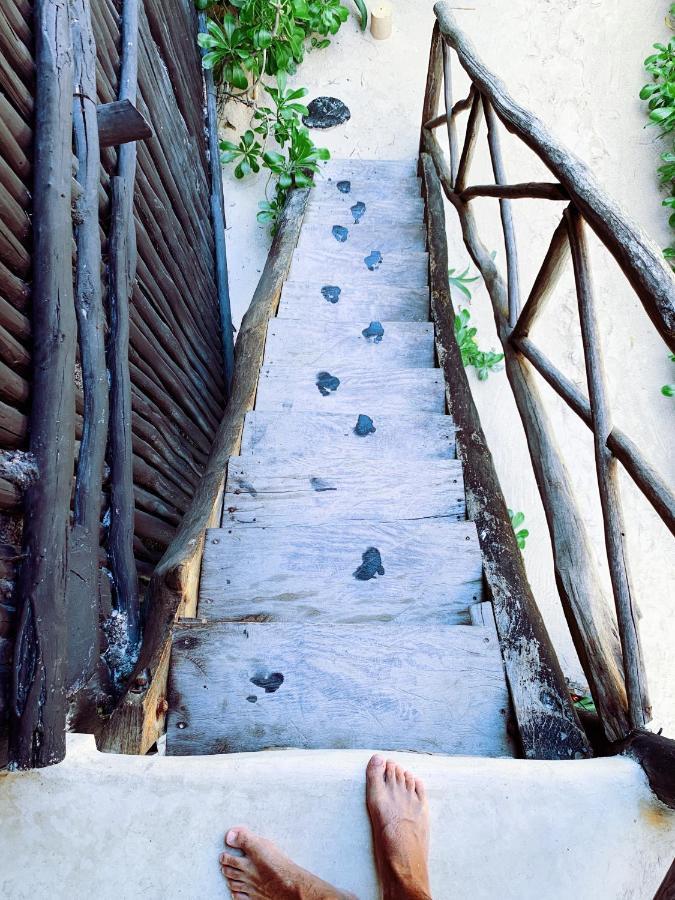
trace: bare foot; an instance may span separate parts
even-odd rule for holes
[[[221,854],[219,859],[222,873],[227,881],[233,900],[358,900],[354,895],[337,889],[296,864],[278,850],[275,844],[255,834],[245,827],[238,826],[228,831],[225,840],[226,845],[240,849],[244,855],[240,856],[225,852]]]
[[[366,801],[372,827],[376,861],[384,900],[431,900],[428,871],[429,822],[425,788],[422,782],[394,762],[375,755],[369,761],[366,772]]]

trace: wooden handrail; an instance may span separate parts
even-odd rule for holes
[[[671,350],[675,353],[675,279],[660,250],[619,205],[607,196],[586,164],[557,140],[540,120],[513,99],[502,82],[483,64],[471,43],[457,25],[449,3],[442,0],[433,6],[442,38],[455,50],[461,64],[474,84],[506,127],[528,145],[548,167],[567,191],[575,206],[615,258],[638,295],[648,315]]]
[[[172,629],[178,617],[190,617],[196,615],[201,558],[206,529],[220,523],[220,505],[229,457],[238,452],[246,413],[253,408],[269,319],[275,314],[297,241],[309,193],[308,189],[292,191],[287,200],[267,260],[248,310],[243,319],[236,344],[232,390],[204,472],[197,486],[193,500],[165,553],[152,576],[147,599],[148,608],[141,651],[127,690],[97,740],[98,748],[103,751],[133,754],[146,753],[163,732],[167,703],[165,697]]]
[[[450,134],[454,111],[449,83],[440,80],[451,71],[448,49],[452,46],[471,81],[472,106],[458,170],[447,163],[433,130],[423,125],[420,144],[433,162],[444,191],[457,210],[466,245],[485,282],[492,301],[498,333],[504,348],[506,369],[528,441],[531,459],[550,530],[558,588],[570,629],[608,739],[614,741],[643,726],[651,716],[637,626],[637,618],[627,566],[616,464],[618,459],[671,531],[675,531],[675,496],[626,435],[612,427],[602,369],[599,329],[596,322],[582,222],[587,221],[618,261],[661,335],[672,347],[675,316],[675,281],[659,250],[600,189],[587,167],[554,139],[540,122],[512,100],[502,83],[484,67],[467,38],[458,29],[447,3],[437,3],[423,120],[436,123],[435,113],[442,89]],[[608,559],[618,625],[606,609],[586,530],[566,470],[531,374],[536,370],[593,432]],[[571,254],[573,260],[590,400],[561,374],[527,337],[547,303]],[[509,200],[525,196],[570,202],[552,239],[523,311],[519,312],[517,249]],[[498,135],[500,121],[543,160],[560,182],[508,185]],[[499,197],[507,261],[508,287],[480,239],[470,201],[479,196]],[[495,185],[466,186],[467,173],[476,145],[479,104],[484,108]]]

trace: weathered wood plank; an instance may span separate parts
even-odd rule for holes
[[[357,252],[367,255],[374,247],[382,253],[425,252],[425,233],[422,222],[413,224],[400,224],[396,223],[365,229],[359,225],[343,226],[331,224],[309,225],[303,228],[297,250],[318,249],[330,252],[336,251]]]
[[[389,202],[405,201],[409,198],[420,198],[420,185],[417,177],[389,178],[370,177],[357,173],[347,178],[317,178],[314,183],[310,203],[334,204],[349,207],[358,201],[368,203],[377,202],[381,200]]]
[[[372,247],[370,253],[364,254],[352,251],[328,253],[313,249],[295,251],[289,277],[296,280],[330,283],[336,272],[342,272],[346,280],[355,283],[371,286],[392,284],[401,287],[424,287],[428,282],[428,255],[424,252],[379,254],[376,247]]]
[[[369,417],[353,414],[265,412],[256,409],[247,414],[242,439],[240,455],[253,454],[259,456],[294,456],[298,458],[327,457],[332,456],[346,462],[350,460],[367,457],[393,463],[402,457],[417,460],[455,458],[455,430],[451,417],[429,413],[417,415],[380,415]]]
[[[337,323],[330,326],[310,320],[288,319],[274,319],[269,326],[263,363],[265,367],[278,366],[312,366],[329,369],[345,366],[357,368],[434,368],[434,342],[433,327],[430,323],[365,321],[351,324]]]
[[[99,104],[96,110],[96,119],[98,124],[99,142],[101,148],[116,146],[133,141],[147,139],[153,137],[153,131],[150,125],[128,98],[104,104]]]
[[[409,519],[447,517],[457,520],[464,519],[465,509],[462,467],[456,460],[427,461],[414,477],[401,477],[407,470],[407,461],[401,460],[398,470],[385,469],[378,461],[363,460],[349,469],[338,459],[320,460],[314,465],[288,457],[282,461],[268,458],[232,457],[229,463],[223,507],[223,527],[232,522],[254,524],[259,527],[269,525],[315,524],[339,520],[390,522]]]
[[[294,410],[351,413],[365,412],[373,418],[384,413],[409,414],[420,412],[445,413],[444,383],[442,373],[437,369],[413,369],[391,370],[381,373],[365,369],[344,369],[340,367],[327,373],[312,367],[292,368],[274,366],[261,369],[255,409],[269,411],[280,410],[289,411]]]
[[[285,526],[261,529],[238,525],[208,531],[203,558],[198,612],[201,618],[233,620],[352,623],[371,622],[470,624],[469,607],[482,599],[482,558],[474,523],[468,522],[432,521],[386,523],[362,522],[331,522],[318,526]]]
[[[488,756],[511,756],[505,725],[508,699],[498,646],[486,629],[469,626],[442,626],[243,624],[215,623],[211,625],[178,626],[170,676],[170,710],[167,723],[167,753],[174,755],[253,751],[270,747],[333,748],[371,748]]]
[[[428,288],[398,288],[390,285],[380,288],[367,288],[351,284],[323,284],[316,282],[291,281],[286,283],[283,290],[278,313],[278,318],[298,318],[337,322],[372,321],[428,321],[430,314]],[[342,281],[340,276],[333,280]]]
[[[356,198],[349,204],[331,201],[325,202],[317,197],[307,211],[305,219],[306,224],[327,224],[348,227],[356,224],[369,227],[376,227],[383,224],[402,223],[419,223],[423,218],[423,206],[421,198],[411,197],[394,200],[360,201]]]
[[[320,171],[320,178],[330,178],[336,180],[353,177],[390,178],[414,177],[417,173],[417,159],[382,160],[378,159],[340,158],[332,157],[327,163],[322,165]]]

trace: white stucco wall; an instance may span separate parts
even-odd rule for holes
[[[9,900],[145,900],[203,900],[228,896],[216,865],[224,834],[231,825],[244,823],[269,836],[302,865],[366,900],[375,900],[377,894],[369,826],[364,803],[364,773],[368,751],[282,751],[214,757],[115,757],[96,753],[91,737],[70,736],[66,763],[46,770],[0,776],[0,896]],[[435,900],[651,900],[675,853],[675,818],[652,797],[639,766],[624,758],[563,763],[435,757],[410,754],[392,754],[426,781],[431,809],[431,881]]]
[[[664,0],[513,0],[474,0],[455,13],[490,67],[501,76],[516,98],[547,122],[558,136],[592,166],[603,186],[663,246],[669,239],[655,172],[661,146],[655,131],[645,130],[642,105],[637,96],[645,78],[641,64],[653,42],[666,36]],[[395,29],[391,40],[379,43],[359,31],[354,19],[346,24],[329,49],[308,56],[295,81],[310,87],[309,97],[329,93],[347,102],[353,116],[345,126],[315,135],[336,157],[401,158],[415,156],[433,15],[431,0],[393,0]],[[639,303],[607,254],[593,243],[596,292],[615,422],[637,441],[646,456],[667,479],[673,481],[673,402],[660,394],[661,385],[672,380],[672,364]],[[504,372],[482,384],[473,379],[474,391],[509,506],[525,512],[530,535],[525,555],[531,582],[569,678],[583,679],[557,598],[546,526],[519,421]],[[675,735],[675,617],[672,613],[674,550],[670,534],[627,478],[623,478],[627,533],[636,590],[642,614],[641,629],[656,721]],[[225,173],[228,251],[235,319],[239,321],[249,301],[267,252],[269,236],[255,221],[256,207],[265,187],[262,177],[241,184]],[[604,545],[590,433],[542,382],[542,392],[570,468],[582,510],[607,582]],[[586,392],[576,304],[570,273],[532,335],[554,362]],[[543,201],[518,201],[515,207],[524,295],[528,291],[563,207]],[[514,180],[551,180],[536,158],[505,133],[502,139],[509,175]],[[497,347],[488,296],[480,286],[474,293],[472,312],[482,347]],[[504,260],[496,201],[476,202],[486,242]],[[448,210],[451,265],[463,267],[468,261],[452,210]],[[484,152],[475,163],[475,181],[492,180]],[[228,110],[227,117],[241,127],[241,108]],[[457,97],[466,93],[461,75],[457,72]]]

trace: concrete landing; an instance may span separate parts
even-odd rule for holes
[[[66,762],[47,770],[0,776],[0,897],[9,899],[136,900],[227,898],[216,862],[225,829],[244,822],[279,842],[297,861],[365,900],[377,898],[368,823],[363,798],[366,751],[274,751],[273,766],[267,753],[195,758],[123,757],[96,753],[92,737],[71,735]],[[639,765],[622,758],[576,762],[540,762],[436,757],[408,754],[391,754],[424,778],[429,792],[432,822],[431,869],[434,900],[651,900],[675,853],[675,818],[651,795]]]

